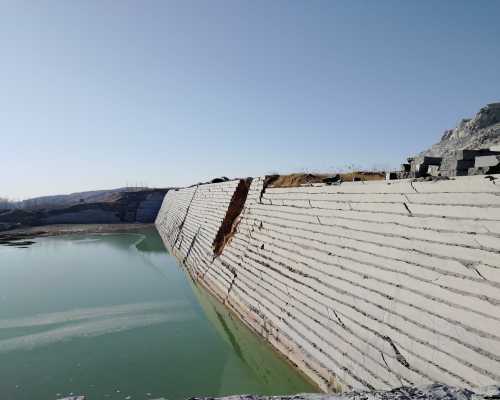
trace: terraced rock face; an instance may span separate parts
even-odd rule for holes
[[[104,199],[100,198],[94,202],[84,202],[75,204],[69,201],[56,206],[52,202],[45,206],[38,206],[34,208],[0,210],[0,230],[12,228],[18,226],[34,226],[58,224],[98,224],[131,223],[137,222],[144,223],[153,223],[168,189],[151,189],[138,191],[112,193]]]
[[[500,183],[499,175],[486,178],[482,176],[460,177],[448,180],[414,182],[410,180],[341,183],[282,188],[266,187],[266,178],[253,179],[240,215],[233,222],[232,235],[216,253],[214,241],[227,214],[239,181],[234,181],[169,191],[155,223],[167,247],[184,265],[191,276],[207,288],[237,315],[326,391],[343,390],[384,390],[404,386],[420,386],[438,382],[469,389],[500,383]]]
[[[451,156],[456,150],[488,148],[492,146],[500,145],[500,103],[492,103],[484,107],[471,119],[464,119],[453,129],[445,132],[440,141],[418,155],[418,159],[427,156],[433,156],[444,157]]]

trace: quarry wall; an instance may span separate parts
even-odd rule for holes
[[[168,249],[180,260],[191,275],[325,391],[357,389],[384,390],[405,385],[425,385],[435,382],[466,388],[480,387],[500,382],[500,175],[461,177],[452,180],[418,181],[407,180],[342,183],[338,185],[317,184],[290,188],[272,188],[265,177],[253,179],[248,188],[248,181],[234,181],[198,186],[167,192],[155,224]],[[232,208],[246,195],[244,205],[236,219]]]
[[[103,224],[126,223],[153,223],[162,204],[164,196],[168,189],[151,189],[138,191],[121,192],[113,199],[67,205],[59,205],[55,204],[33,208],[27,208],[4,210],[0,210],[0,231],[22,226],[35,226],[57,224]]]

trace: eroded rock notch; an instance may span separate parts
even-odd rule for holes
[[[243,209],[245,204],[252,180],[252,178],[247,178],[245,179],[241,179],[232,197],[225,216],[215,238],[213,243],[214,257],[220,256],[225,246],[234,234],[237,224],[237,220]]]

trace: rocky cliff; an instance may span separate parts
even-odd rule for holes
[[[480,109],[474,118],[470,119],[462,119],[454,129],[445,131],[440,141],[418,155],[418,157],[429,156],[446,157],[452,155],[456,150],[490,148],[490,147],[500,145],[500,103],[492,103]]]

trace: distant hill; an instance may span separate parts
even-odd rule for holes
[[[0,209],[15,209],[30,210],[45,209],[64,208],[79,204],[110,202],[116,201],[120,198],[122,193],[129,192],[138,192],[152,190],[144,187],[133,188],[127,187],[122,187],[124,188],[78,192],[62,195],[54,195],[38,197],[16,202],[0,202]]]
[[[6,207],[0,207],[0,230],[23,226],[35,226],[55,224],[96,224],[119,223],[150,223],[154,221],[163,201],[165,194],[170,189],[130,188],[120,188],[118,189],[93,191],[53,196],[47,196],[31,199],[16,203],[11,203]]]
[[[468,149],[476,149],[489,148],[493,146],[500,146],[500,103],[492,103],[480,109],[473,119],[462,119],[454,129],[445,131],[439,142],[435,144],[428,149],[418,154],[417,159],[426,156],[449,157],[457,150]]]

